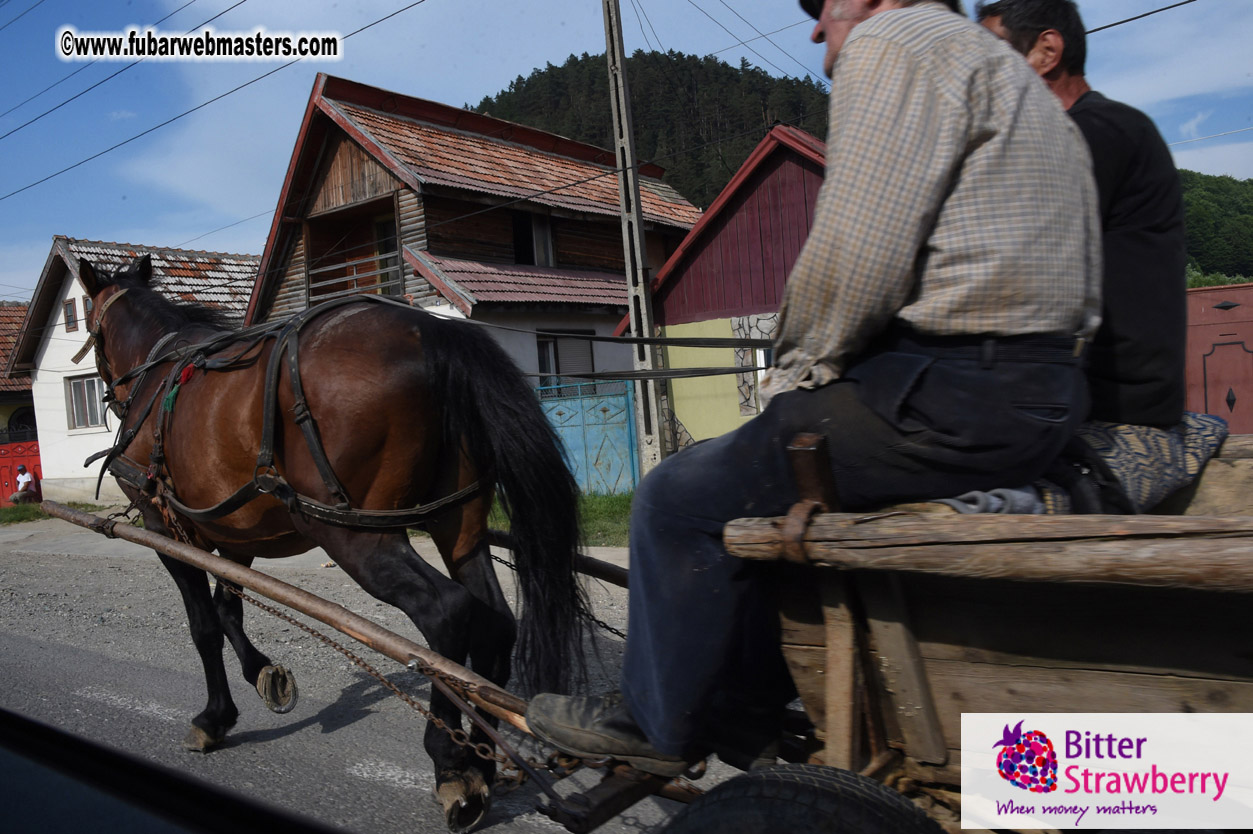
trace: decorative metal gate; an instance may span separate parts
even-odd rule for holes
[[[628,383],[615,382],[543,386],[538,389],[541,405],[565,447],[572,470],[581,489],[586,493],[607,494],[626,493],[634,490],[638,475],[632,389]]]
[[[43,471],[40,462],[39,445],[34,431],[27,432],[0,432],[0,441],[8,441],[21,437],[31,438],[14,442],[0,442],[0,505],[11,506],[7,499],[17,489],[16,480],[17,476],[16,467],[23,463],[35,477],[42,481]]]

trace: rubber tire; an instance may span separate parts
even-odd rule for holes
[[[665,834],[776,834],[782,832],[811,834],[938,834],[943,830],[921,810],[895,791],[879,783],[851,772],[821,765],[783,764],[751,771],[719,785],[678,813],[665,830]]]

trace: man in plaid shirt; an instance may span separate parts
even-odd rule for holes
[[[795,693],[780,652],[779,623],[762,578],[774,567],[737,560],[722,547],[721,528],[734,518],[782,515],[798,499],[784,448],[796,433],[824,434],[841,509],[854,510],[1029,483],[1042,474],[1088,411],[1081,353],[1099,323],[1101,264],[1097,198],[1085,141],[1053,96],[1012,49],[959,13],[959,0],[800,0],[817,22],[812,40],[826,44],[824,70],[832,78],[825,181],[818,198],[813,229],[787,282],[765,412],[735,431],[670,457],[641,483],[634,499],[631,532],[630,624],[620,693],[593,699],[540,695],[532,701],[527,720],[537,736],[576,756],[616,758],[669,777],[712,750],[735,763],[768,757],[776,718]],[[728,751],[725,727],[757,715],[760,731]]]

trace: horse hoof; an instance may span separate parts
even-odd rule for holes
[[[443,807],[448,827],[453,834],[464,834],[471,831],[481,823],[490,809],[492,800],[491,790],[484,780],[483,775],[477,769],[469,769],[463,772],[451,774],[439,784],[435,791],[436,797]]]
[[[298,699],[298,691],[294,675],[280,665],[265,666],[258,676],[256,688],[266,706],[273,712],[279,714],[286,714],[294,708]]]
[[[207,753],[222,742],[223,738],[214,738],[201,728],[193,724],[182,744],[184,750],[191,752]]]

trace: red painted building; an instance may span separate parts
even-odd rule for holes
[[[657,323],[664,326],[778,311],[786,279],[812,226],[814,204],[823,179],[825,144],[808,132],[786,125],[773,127],[661,269],[654,283],[654,307]]]
[[[771,129],[666,262],[653,281],[655,320],[667,336],[773,338],[784,285],[812,226],[814,205],[824,176],[825,144],[812,135],[791,126],[779,125]],[[674,434],[673,445],[714,436],[733,429],[759,411],[756,373],[674,380],[671,384],[668,415]],[[768,351],[668,348],[666,352],[667,367],[754,366],[768,364]],[[625,332],[628,320],[622,319],[617,332]]]
[[[8,496],[16,490],[16,467],[24,464],[37,478],[42,479],[43,473],[40,458],[30,376],[11,377],[0,372],[0,506],[9,506]],[[0,303],[0,370],[6,367],[27,312],[28,304]]]
[[[1223,286],[1196,288],[1188,291],[1187,402],[1187,410],[1221,416],[1227,421],[1233,434],[1253,434],[1253,283]]]

